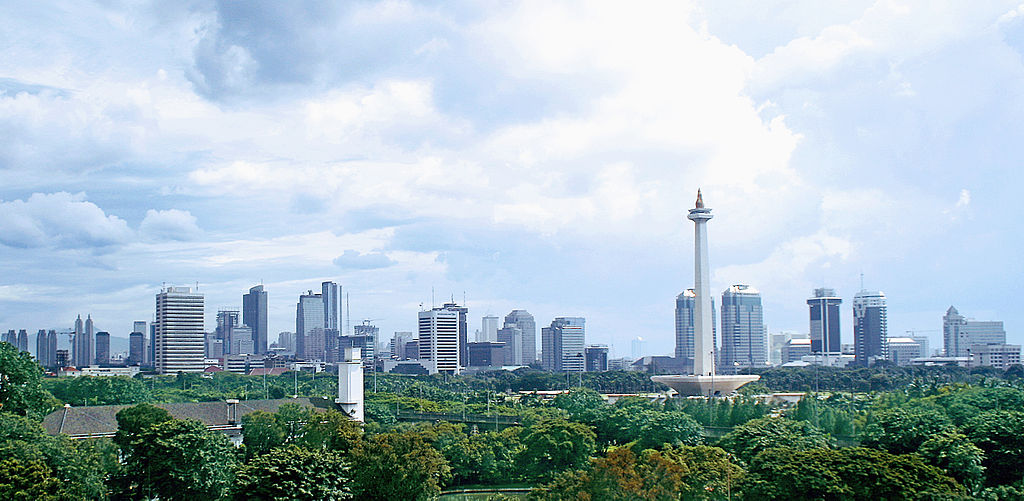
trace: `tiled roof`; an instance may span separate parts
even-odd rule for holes
[[[108,434],[117,431],[116,412],[132,405],[108,405],[104,406],[65,407],[51,413],[44,418],[43,424],[49,434],[54,435],[62,433],[74,436],[79,435]],[[226,426],[232,424],[228,422],[228,404],[222,400],[216,402],[152,404],[168,411],[175,418],[183,419],[188,418],[199,420],[208,426]],[[304,398],[295,399],[243,400],[238,402],[236,409],[237,419],[247,414],[257,411],[276,412],[281,405],[287,403],[297,403],[305,407],[311,407],[324,410],[334,408],[334,402],[324,398]]]

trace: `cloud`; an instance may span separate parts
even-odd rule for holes
[[[85,193],[72,194],[65,192],[33,194],[26,200],[0,201],[0,244],[21,248],[56,247],[73,249],[80,248],[104,248],[127,242],[132,236],[132,232],[125,221],[113,215],[108,215],[98,206],[85,200]]]
[[[387,268],[396,262],[383,253],[379,252],[371,252],[363,253],[353,250],[347,250],[341,255],[334,259],[333,263],[342,268],[367,270],[372,269]]]
[[[190,212],[176,209],[162,210],[149,209],[139,227],[139,230],[143,237],[153,240],[176,240],[181,241],[192,240],[201,234],[196,218]]]

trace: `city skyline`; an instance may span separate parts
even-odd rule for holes
[[[297,5],[254,5],[244,15],[228,4],[145,5],[26,3],[0,21],[0,38],[9,50],[0,86],[0,199],[0,327],[62,330],[79,312],[92,314],[112,336],[126,337],[131,320],[151,319],[151,297],[164,283],[198,287],[207,297],[209,326],[218,306],[241,307],[239,295],[258,283],[268,288],[269,339],[287,330],[296,295],[330,279],[350,294],[353,319],[376,318],[383,334],[413,329],[408,314],[432,294],[466,303],[473,316],[525,308],[542,324],[560,315],[586,316],[588,341],[628,354],[630,339],[643,336],[651,353],[673,353],[673,300],[694,277],[680,260],[692,243],[679,219],[699,186],[721,216],[709,231],[713,292],[744,282],[760,290],[769,331],[806,330],[808,293],[818,287],[835,288],[842,299],[841,340],[853,340],[851,298],[861,288],[886,291],[889,336],[941,328],[941,316],[951,303],[980,320],[1003,320],[1009,343],[1024,342],[1024,314],[1013,302],[1023,265],[1015,254],[1023,208],[1016,201],[1020,179],[1022,96],[1005,90],[1024,86],[1024,19],[1013,2],[978,5],[907,5],[904,10],[866,3],[742,7],[726,2],[552,5],[511,3],[500,6],[359,3],[329,6],[309,17]],[[930,332],[931,346],[941,346],[940,333]]]

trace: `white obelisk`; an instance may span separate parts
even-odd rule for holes
[[[698,375],[713,375],[715,371],[713,328],[707,234],[707,223],[712,217],[710,208],[705,208],[700,189],[698,190],[695,208],[689,210],[688,219],[695,223],[695,283],[694,290],[696,294],[694,318],[694,367],[693,374]]]

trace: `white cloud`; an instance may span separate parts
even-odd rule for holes
[[[343,254],[334,259],[333,262],[336,266],[347,269],[355,269],[364,270],[384,268],[395,264],[395,261],[382,252],[372,252],[362,253],[351,249],[343,252]]]
[[[150,209],[140,224],[139,231],[144,237],[154,240],[192,240],[201,234],[196,218],[190,212],[176,209],[162,210],[156,210]]]
[[[0,203],[0,244],[24,248],[47,247],[74,249],[102,248],[124,243],[130,239],[132,232],[125,221],[113,215],[108,215],[98,206],[85,200],[85,193],[72,194],[65,192],[33,194],[26,200],[16,200]]]

